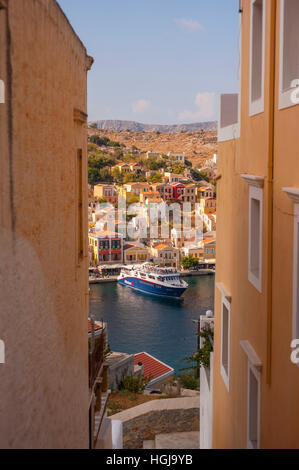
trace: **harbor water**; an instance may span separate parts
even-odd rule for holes
[[[181,300],[157,297],[137,292],[116,283],[90,285],[90,313],[95,315],[96,320],[104,320],[108,325],[108,342],[113,351],[133,354],[145,351],[174,368],[178,373],[180,368],[185,366],[179,362],[185,357],[191,355],[196,351],[197,341],[197,324],[192,320],[198,320],[201,315],[205,314],[207,310],[213,310],[214,298],[214,274],[196,277],[189,277],[185,279],[190,285]]]

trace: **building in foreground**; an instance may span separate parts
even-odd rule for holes
[[[240,43],[241,83],[241,95],[222,95],[219,126],[219,169],[217,189],[217,260],[215,306],[215,331],[212,386],[213,391],[210,446],[216,448],[299,448],[299,380],[298,355],[290,344],[299,338],[299,166],[298,159],[299,137],[298,129],[299,111],[296,86],[299,78],[298,56],[299,46],[299,2],[295,0],[247,0],[240,3],[240,17],[241,39]]]
[[[88,448],[92,443],[91,436],[92,395],[89,388],[88,313],[89,309],[87,217],[88,213],[86,128],[86,79],[92,60],[55,0],[0,0],[0,78],[4,92],[0,104],[1,191],[0,236],[0,337],[5,345],[5,364],[0,364],[0,448]]]

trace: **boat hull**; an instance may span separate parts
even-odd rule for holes
[[[118,279],[118,283],[122,285],[141,292],[149,294],[172,298],[180,298],[183,294],[187,288],[175,287],[162,286],[162,285],[151,282],[141,279],[133,277],[127,277],[120,279]]]

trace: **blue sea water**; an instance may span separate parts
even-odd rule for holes
[[[197,339],[197,326],[192,320],[196,320],[208,310],[213,310],[214,300],[214,275],[209,276],[191,277],[185,279],[190,286],[181,300],[156,297],[134,291],[127,287],[114,283],[90,285],[90,312],[94,314],[97,320],[104,320],[108,325],[108,342],[113,351],[129,353],[137,353],[145,351],[171,366],[178,372],[185,364],[177,363],[185,357],[189,356],[196,351]]]

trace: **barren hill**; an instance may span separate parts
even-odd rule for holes
[[[88,128],[88,136],[96,134],[125,145],[129,150],[134,146],[144,152],[149,151],[158,152],[162,154],[175,153],[184,153],[186,158],[190,160],[194,167],[204,164],[207,159],[212,157],[217,151],[217,132],[208,130],[199,132],[175,133],[140,132],[134,132],[111,130],[103,130]]]
[[[145,124],[134,121],[110,120],[101,120],[90,124],[96,124],[98,129],[124,131],[128,130],[134,132],[160,132],[165,133],[188,132],[197,132],[202,129],[207,130],[217,130],[217,122],[214,121],[210,122],[194,123],[190,124],[170,125],[159,125]]]

